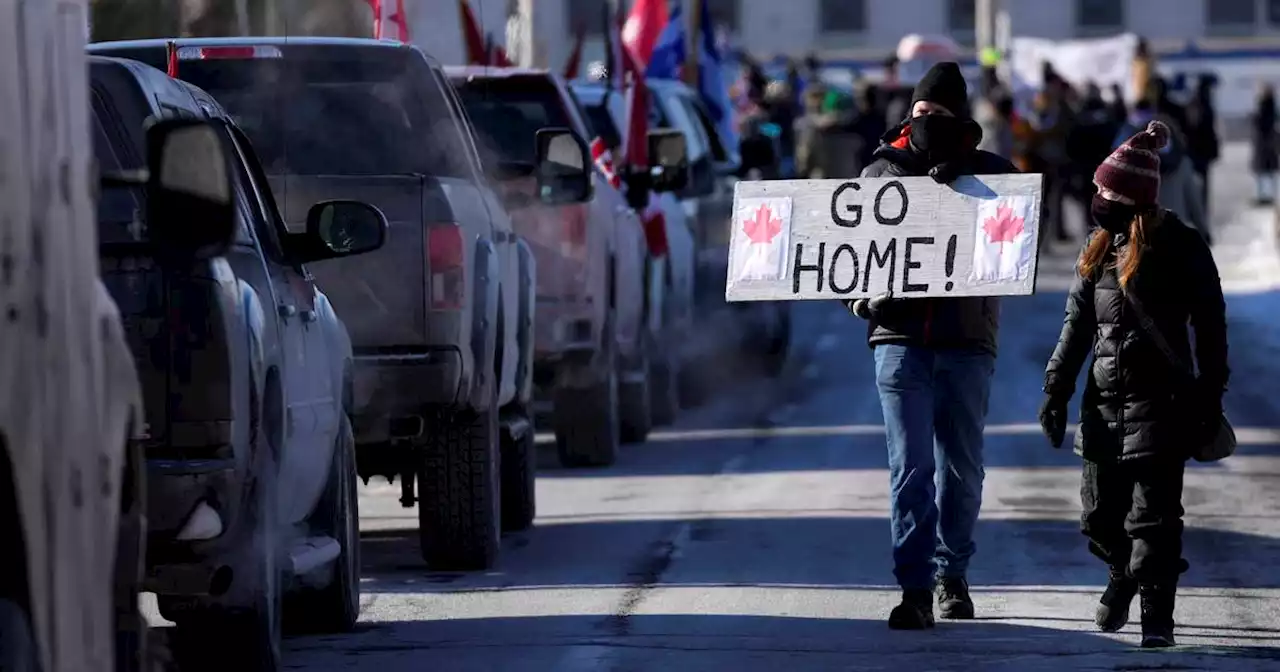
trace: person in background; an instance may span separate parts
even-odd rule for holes
[[[979,98],[974,110],[974,118],[982,128],[982,141],[978,144],[978,149],[989,152],[1006,159],[1011,159],[1014,151],[1013,108],[1013,98],[1002,89],[994,87],[990,93]]]
[[[795,123],[795,173],[797,179],[824,179],[835,176],[830,175],[824,138],[834,121],[824,110],[827,94],[826,87],[815,82],[807,87],[804,94],[804,113]]]
[[[872,163],[874,153],[878,148],[880,139],[888,129],[883,111],[876,107],[880,94],[876,85],[865,84],[857,92],[856,113],[851,130],[858,143],[856,172],[848,177],[854,177]]]
[[[1221,144],[1216,125],[1217,121],[1216,112],[1213,100],[1214,77],[1210,74],[1202,74],[1198,79],[1195,93],[1186,107],[1186,119],[1187,153],[1194,169],[1201,181],[1202,197],[1205,211],[1209,213],[1209,183],[1211,166],[1220,158]]]
[[[1153,101],[1158,100],[1158,92],[1155,87],[1156,71],[1156,60],[1148,42],[1144,37],[1138,37],[1131,73],[1133,89],[1136,93],[1136,98],[1145,98]]]
[[[1123,90],[1119,84],[1113,84],[1110,88],[1111,97],[1108,106],[1114,124],[1118,125],[1122,123],[1127,119],[1129,111],[1127,107]]]
[[[1170,128],[1168,139],[1160,152],[1160,185],[1158,201],[1164,209],[1176,214],[1179,220],[1191,226],[1200,232],[1211,246],[1212,237],[1206,212],[1202,198],[1201,181],[1187,152],[1187,140],[1184,134],[1168,122],[1167,118],[1159,114],[1156,119]]]
[[[975,547],[973,534],[981,506],[984,474],[983,435],[997,347],[999,300],[991,297],[896,299],[889,293],[845,303],[852,313],[868,321],[868,344],[873,348],[878,389],[884,417],[889,458],[894,572],[902,591],[902,602],[889,613],[889,628],[915,630],[934,627],[934,590],[941,618],[974,619],[966,575]],[[1005,159],[977,149],[983,131],[970,117],[967,85],[956,62],[934,64],[916,86],[910,99],[911,117],[889,130],[862,178],[930,175],[937,183],[950,183],[961,175],[1014,173],[1016,169]]]
[[[1102,97],[1101,90],[1091,82],[1086,87],[1076,114],[1076,122],[1069,131],[1067,137],[1067,152],[1071,167],[1071,192],[1074,197],[1087,204],[1095,192],[1092,177],[1093,172],[1111,152],[1120,121],[1113,118],[1112,111]]]
[[[899,61],[895,55],[891,55],[884,61],[885,77],[881,91],[883,99],[880,106],[885,115],[886,127],[892,128],[902,123],[910,112],[910,104],[911,90],[902,87],[899,78]]]
[[[1277,146],[1277,111],[1274,88],[1271,84],[1263,84],[1255,109],[1251,118],[1252,144],[1252,156],[1251,167],[1255,176],[1257,191],[1256,205],[1268,205],[1274,202],[1276,195],[1276,174],[1280,166],[1280,157]]]
[[[789,83],[785,80],[773,80],[766,86],[764,105],[769,121],[778,132],[777,143],[779,151],[779,170],[782,179],[789,179],[794,176],[795,166],[795,129],[796,121],[800,113],[795,103],[795,96]]]
[[[1063,209],[1067,186],[1070,179],[1070,163],[1067,152],[1067,135],[1073,124],[1072,117],[1066,98],[1066,83],[1046,67],[1045,88],[1036,95],[1029,121],[1034,130],[1034,151],[1038,158],[1041,169],[1046,178],[1043,195],[1043,217],[1054,239],[1061,241],[1071,240],[1066,228]]]
[[[1187,121],[1185,108],[1172,99],[1170,82],[1161,77],[1153,77],[1151,87],[1154,92],[1153,98],[1155,111],[1165,123],[1175,123],[1174,131],[1185,132],[1187,125]]]
[[[1046,368],[1040,423],[1053,448],[1063,446],[1069,407],[1079,372],[1092,352],[1073,449],[1083,457],[1081,525],[1090,551],[1109,566],[1109,579],[1095,612],[1095,623],[1104,632],[1117,632],[1127,624],[1133,596],[1140,595],[1142,647],[1173,647],[1175,599],[1179,577],[1188,568],[1183,556],[1183,477],[1191,447],[1213,435],[1221,425],[1223,396],[1229,379],[1225,303],[1217,267],[1205,241],[1158,204],[1160,148],[1167,141],[1171,129],[1157,120],[1117,149],[1095,172],[1098,193],[1091,202],[1091,215],[1097,226],[1080,254],[1060,336]],[[1167,349],[1191,362],[1188,323],[1194,331],[1196,375],[1194,379],[1162,350]]]

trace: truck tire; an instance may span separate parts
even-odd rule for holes
[[[558,386],[554,393],[554,411],[553,424],[560,464],[567,468],[610,466],[616,462],[619,444],[619,389],[616,372],[611,365],[603,380],[594,385],[581,388],[565,386]]]
[[[679,386],[680,366],[678,354],[655,346],[650,358],[649,386],[651,419],[654,426],[668,426],[676,421],[680,408],[680,393]]]
[[[39,653],[30,624],[28,616],[20,606],[12,600],[0,599],[0,670],[7,672],[39,672],[41,668]]]
[[[498,407],[495,399],[487,411],[452,410],[440,411],[416,449],[417,466],[419,537],[421,555],[430,569],[449,571],[483,570],[493,567],[499,552],[500,508]]]
[[[518,437],[513,437],[504,432],[502,436],[500,451],[501,493],[501,526],[503,532],[517,532],[530,529],[536,516],[536,464],[535,437],[531,418],[529,428]]]
[[[632,371],[628,371],[619,386],[619,400],[620,442],[626,444],[644,443],[652,428],[651,400],[648,344],[641,346],[641,358]]]
[[[332,579],[326,586],[316,589],[304,588],[287,599],[286,621],[290,629],[310,633],[341,633],[351,631],[357,622],[360,608],[360,545],[357,483],[354,438],[349,418],[345,412],[340,415],[340,425],[334,452],[330,476],[322,497],[312,517],[314,531],[334,538],[340,546],[340,553],[333,563]]]
[[[252,537],[245,541],[252,547],[247,551],[254,555],[256,567],[245,562],[255,585],[231,590],[245,591],[252,595],[249,605],[234,608],[218,605],[202,605],[163,614],[177,623],[170,637],[170,649],[177,668],[183,671],[210,672],[232,670],[247,672],[275,672],[281,668],[282,577],[280,559],[275,461],[269,455],[257,469],[251,512],[256,523]]]

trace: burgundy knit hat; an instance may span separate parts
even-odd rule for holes
[[[1159,152],[1169,142],[1170,128],[1164,123],[1155,119],[1148,124],[1147,128],[1132,136],[1110,154],[1097,169],[1094,176],[1094,184],[1101,188],[1114,192],[1121,197],[1121,201],[1131,205],[1148,206],[1156,203],[1160,185],[1160,161]]]

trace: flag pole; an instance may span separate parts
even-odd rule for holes
[[[692,88],[697,89],[699,82],[699,64],[702,9],[702,3],[707,0],[686,0],[686,7],[688,11],[687,19],[689,23],[689,28],[687,32],[686,53],[684,79]]]

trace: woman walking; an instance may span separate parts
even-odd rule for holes
[[[1105,632],[1119,631],[1128,621],[1131,600],[1139,593],[1143,647],[1173,646],[1176,582],[1188,566],[1182,556],[1183,510],[1181,500],[1185,464],[1192,448],[1216,433],[1222,419],[1222,399],[1228,379],[1225,304],[1217,269],[1203,236],[1156,203],[1160,182],[1160,149],[1169,141],[1170,127],[1156,120],[1115,150],[1095,172],[1091,214],[1097,226],[1080,256],[1060,338],[1047,366],[1040,422],[1053,447],[1061,447],[1067,426],[1067,410],[1079,371],[1091,351],[1093,356],[1082,401],[1075,451],[1083,456],[1082,526],[1090,551],[1109,565],[1109,580],[1097,609],[1096,624]],[[1195,331],[1195,359],[1200,374],[1193,381],[1165,351],[1190,362],[1188,323]]]
[[[1280,167],[1280,150],[1277,146],[1277,110],[1274,89],[1269,83],[1262,88],[1256,109],[1251,119],[1252,125],[1252,159],[1251,166],[1255,175],[1257,194],[1256,205],[1269,205],[1274,202],[1276,195],[1276,174]]]

